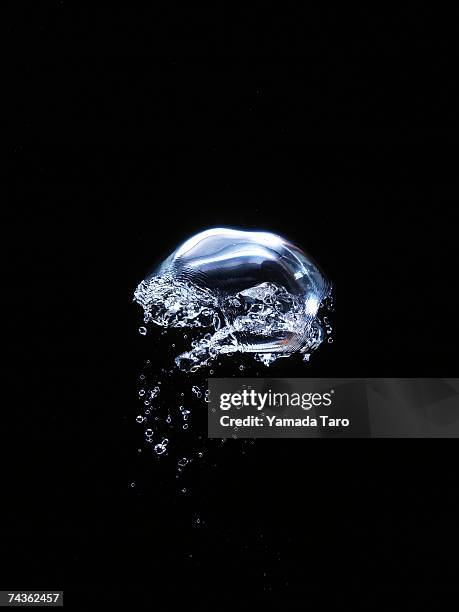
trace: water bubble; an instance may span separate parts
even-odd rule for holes
[[[150,397],[153,399],[160,393],[160,389],[157,385],[150,393]]]
[[[195,394],[197,398],[200,398],[202,395],[202,393],[199,387],[197,386],[193,386],[192,389],[193,393]]]
[[[144,421],[144,417],[142,415],[138,415],[136,418],[136,422],[138,423],[142,423]]]
[[[154,451],[155,451],[157,455],[161,455],[165,453],[167,449],[167,445],[160,443],[159,443],[154,446]]]
[[[296,352],[310,355],[323,341],[323,313],[318,312],[329,304],[330,285],[316,264],[298,247],[278,236],[265,232],[249,232],[218,228],[199,233],[188,240],[163,261],[153,274],[140,283],[134,294],[135,300],[143,307],[145,323],[153,322],[164,328],[186,328],[195,331],[190,350],[176,356],[175,362],[183,370],[195,372],[219,355],[228,355],[240,352],[256,356],[261,363],[268,365],[280,356],[288,356]]]
[[[143,327],[140,327],[138,331],[139,331],[140,334],[145,336],[147,334],[147,330],[146,327],[142,326]]]

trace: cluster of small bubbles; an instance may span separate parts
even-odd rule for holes
[[[185,408],[184,406],[180,406],[179,409],[182,415],[183,420],[186,421],[188,418],[189,413],[190,415],[190,411]]]
[[[193,247],[179,257],[176,252],[158,267],[157,272],[141,282],[135,291],[134,300],[143,307],[145,324],[154,323],[163,328],[163,334],[169,328],[199,329],[207,333],[199,339],[192,338],[191,350],[176,357],[176,364],[184,371],[195,371],[200,367],[205,366],[218,355],[240,352],[256,354],[258,346],[272,346],[277,356],[287,356],[298,350],[312,352],[322,340],[316,338],[315,327],[320,326],[319,308],[326,305],[327,296],[332,307],[329,284],[309,258],[297,248],[293,255],[288,243],[274,235],[216,229],[202,235],[198,241],[200,250],[208,250],[207,256],[202,259],[202,253],[196,260],[213,264],[216,272],[226,279],[228,271],[221,258],[222,244],[231,251],[231,261],[240,256],[240,263],[231,284],[232,292],[214,290],[212,285],[204,286],[191,280],[199,276],[199,268],[195,270],[196,261],[192,256]],[[243,245],[249,245],[259,257],[264,257],[267,240],[275,262],[291,275],[292,294],[286,287],[273,282],[268,274],[265,281],[250,287],[246,286],[243,265],[249,265]],[[190,275],[179,275],[182,268],[188,272],[189,264],[194,269]]]
[[[154,450],[157,455],[161,455],[165,453],[166,452],[169,441],[166,437],[159,443],[154,446]]]
[[[144,336],[147,334],[147,328],[143,326],[141,326],[138,331],[139,331],[140,334]]]
[[[159,386],[156,386],[150,393],[151,400],[152,399],[154,399],[160,393],[160,389]]]
[[[255,359],[260,362],[267,367],[268,367],[277,359],[276,355],[275,355],[271,353],[260,353],[256,354]]]

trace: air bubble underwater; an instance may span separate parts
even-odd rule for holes
[[[155,269],[135,290],[134,300],[143,307],[145,325],[153,324],[166,329],[182,329],[194,335],[187,350],[176,355],[175,362],[184,371],[195,372],[211,363],[218,355],[252,354],[264,365],[269,366],[278,358],[291,356],[296,353],[310,354],[323,342],[324,329],[319,312],[321,306],[331,296],[331,285],[316,263],[298,247],[278,236],[267,232],[250,232],[221,228],[200,232],[180,246]]]
[[[180,471],[179,480],[196,458],[203,458],[203,446],[192,438],[205,427],[209,398],[206,381],[207,376],[218,376],[222,367],[233,361],[236,377],[246,374],[249,361],[258,368],[270,367],[279,359],[299,355],[306,362],[323,342],[330,342],[332,329],[325,315],[331,302],[331,285],[314,261],[300,249],[283,238],[266,232],[248,232],[218,228],[197,234],[181,245],[154,270],[135,290],[134,301],[143,308],[143,325],[138,328],[142,343],[151,343],[153,353],[157,341],[168,347],[161,356],[162,366],[154,368],[150,354],[140,375],[139,397],[143,405],[142,413],[136,419],[146,433],[145,438],[154,457],[169,458]],[[178,460],[189,459],[185,465],[178,465]],[[207,446],[215,441],[206,440]]]

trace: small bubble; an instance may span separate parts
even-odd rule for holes
[[[142,423],[144,421],[144,417],[140,415],[139,414],[136,418],[136,422],[138,423]]]
[[[154,445],[154,451],[159,455],[163,454],[166,450],[166,445],[161,443]]]

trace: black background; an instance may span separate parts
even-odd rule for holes
[[[142,358],[156,350],[139,338],[140,311],[132,303],[132,291],[158,259],[195,231],[215,226],[263,229],[288,236],[317,259],[335,286],[334,344],[321,347],[307,366],[298,360],[281,360],[268,373],[277,376],[457,376],[457,195],[455,184],[452,84],[446,16],[437,33],[432,15],[409,16],[359,15],[358,37],[345,32],[338,15],[274,17],[256,45],[251,33],[257,14],[239,16],[238,43],[222,24],[225,16],[192,14],[162,31],[157,18],[149,17],[162,53],[140,53],[139,44],[150,37],[146,14],[136,16],[141,27],[130,27],[123,13],[76,10],[71,3],[49,4],[15,15],[11,29],[17,52],[12,60],[14,137],[9,153],[12,197],[3,210],[8,269],[4,298],[13,311],[5,329],[12,334],[6,372],[4,494],[2,529],[2,588],[65,588],[67,606],[86,610],[85,597],[105,601],[129,600],[168,610],[179,593],[202,604],[224,605],[231,598],[278,598],[288,602],[330,602],[372,608],[378,600],[394,609],[404,593],[412,604],[432,603],[455,591],[456,567],[446,561],[457,536],[455,441],[414,440],[261,440],[249,448],[231,440],[188,474],[188,496],[179,496],[170,467],[138,452],[136,380]],[[434,34],[443,32],[442,43],[433,45]],[[415,38],[406,42],[407,27]],[[206,524],[196,528],[196,515]]]

